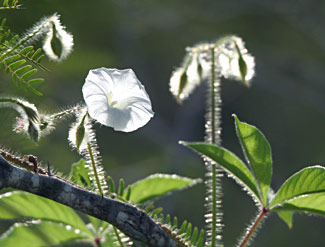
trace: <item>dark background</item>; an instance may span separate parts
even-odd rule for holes
[[[145,87],[152,100],[155,116],[143,129],[127,134],[96,125],[97,137],[107,174],[117,180],[123,177],[128,184],[153,173],[173,173],[194,178],[204,177],[204,164],[196,154],[177,144],[178,140],[197,141],[203,140],[206,87],[202,84],[183,105],[178,105],[169,92],[169,78],[174,68],[180,64],[185,54],[185,47],[204,41],[213,41],[227,34],[236,34],[243,38],[249,51],[256,57],[256,75],[249,89],[234,81],[222,79],[223,117],[223,145],[242,157],[231,114],[236,113],[241,120],[256,125],[267,137],[272,147],[274,160],[272,187],[276,190],[290,175],[306,166],[324,164],[325,116],[325,1],[317,0],[308,1],[226,0],[179,0],[131,1],[123,0],[73,1],[27,0],[22,2],[23,10],[2,12],[0,17],[7,17],[9,25],[14,32],[21,34],[41,18],[57,12],[61,15],[62,22],[74,36],[74,51],[68,59],[59,64],[45,61],[44,65],[50,69],[50,73],[39,72],[47,80],[41,87],[45,97],[33,96],[15,88],[9,76],[0,73],[0,93],[24,97],[33,102],[43,111],[54,112],[83,101],[81,89],[88,71],[97,67],[132,68]],[[59,125],[55,132],[43,139],[37,145],[10,131],[15,119],[14,111],[0,110],[1,124],[0,138],[2,146],[20,153],[37,155],[44,162],[48,161],[58,170],[68,174],[72,163],[79,159],[77,153],[71,150],[66,141],[71,120],[66,120]],[[279,246],[314,247],[325,246],[325,218],[296,214],[294,218],[294,227],[290,231],[276,215],[269,216],[251,246]],[[256,212],[256,208],[250,198],[232,180],[224,178],[224,238],[225,246],[234,246]],[[204,227],[204,185],[201,185],[165,198],[156,203],[165,208],[164,212],[179,216],[179,221],[186,219],[200,227]]]

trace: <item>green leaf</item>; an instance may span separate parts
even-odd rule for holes
[[[42,93],[35,89],[29,84],[26,86],[31,92],[32,92],[36,95],[40,96],[44,95]],[[42,82],[45,80],[43,79],[37,78],[39,79],[33,79],[27,82],[30,83],[37,82],[37,83]]]
[[[28,71],[21,76],[21,80],[23,81],[27,81],[27,79],[37,72],[37,69],[32,69]]]
[[[26,65],[16,70],[13,74],[19,75],[24,73],[30,70],[32,67],[31,65]]]
[[[271,148],[269,143],[266,139],[264,135],[255,127],[246,123],[240,121],[234,113],[234,115],[237,134],[239,139],[248,164],[250,165],[257,181],[264,207],[267,203],[267,198],[269,190],[272,177],[272,165]]]
[[[36,125],[31,121],[29,121],[28,129],[27,132],[32,141],[37,142],[39,141],[40,135],[40,130],[37,125]]]
[[[27,82],[29,87],[30,85],[34,84],[38,84],[44,82],[44,79],[42,78],[34,78],[36,79],[32,79]]]
[[[202,181],[199,179],[192,179],[175,175],[159,174],[154,174],[136,182],[136,183],[130,185],[131,189],[130,201],[137,203],[143,203],[147,201],[171,192],[187,188]]]
[[[325,216],[325,192],[319,192],[321,193],[316,193],[304,195],[291,199],[280,205],[275,206],[272,210],[273,211],[280,212],[283,210],[287,210],[303,212],[308,213]]]
[[[185,145],[213,160],[226,170],[234,178],[236,182],[243,186],[250,192],[249,194],[253,196],[253,199],[258,201],[261,204],[263,204],[260,198],[256,183],[252,173],[242,161],[234,154],[228,150],[216,145],[207,143],[195,143],[181,142]]]
[[[10,192],[4,194],[0,196],[0,219],[12,219],[19,220],[27,218],[45,220],[63,223],[77,228],[86,233],[91,234],[91,231],[87,227],[80,217],[76,214],[74,210],[66,206],[45,198],[28,193],[24,192]]]
[[[32,60],[35,60],[38,55],[39,55],[42,50],[41,48],[38,48],[31,57]]]
[[[291,211],[278,211],[277,213],[280,218],[287,224],[289,228],[292,228],[293,222],[293,213],[295,212]]]
[[[121,197],[123,197],[125,187],[125,183],[123,178],[121,178],[119,182],[118,195]]]
[[[247,70],[247,65],[245,61],[237,44],[235,42],[235,46],[239,56],[238,60],[238,64],[240,71],[242,81],[247,87],[248,85],[248,84],[246,80]]]
[[[107,177],[109,188],[109,192],[111,193],[115,193],[115,183],[113,179],[109,176]]]
[[[85,160],[83,159],[82,159],[77,162],[72,164],[72,167],[70,173],[70,179],[75,183],[90,190],[91,190],[92,186],[88,173],[89,173],[89,169],[87,168],[86,167],[87,164]]]
[[[13,70],[18,67],[24,64],[25,62],[26,64],[26,60],[25,59],[21,59],[19,60],[14,62],[9,65],[8,66],[9,69]]]
[[[86,235],[68,225],[53,222],[41,221],[35,221],[28,223],[18,223],[14,224],[11,228],[0,237],[0,246],[5,247],[23,247],[25,246],[40,247],[57,245],[63,242],[75,240],[80,239],[84,239],[88,238]]]
[[[17,60],[21,57],[19,54],[14,54],[16,55],[12,55],[10,56],[5,58],[3,61],[4,62],[7,64],[9,64]]]
[[[181,74],[179,86],[178,93],[177,97],[179,98],[183,91],[185,87],[188,82],[187,79],[188,79],[187,76],[186,71],[183,71],[182,76]]]
[[[28,53],[29,51],[33,50],[33,46],[28,46],[24,48],[20,51],[20,54],[24,54],[24,55]]]
[[[306,202],[310,201],[310,208],[316,207],[318,209],[325,211],[325,200],[322,207],[318,205],[319,201],[318,199],[314,204],[308,197],[316,199],[317,195],[320,196],[320,200],[324,200],[325,198],[324,196],[319,195],[319,193],[325,193],[325,168],[320,166],[314,166],[305,168],[291,176],[281,187],[274,197],[269,206],[271,210],[276,207],[278,207],[287,202],[293,205],[297,204],[297,206],[304,206]],[[317,193],[316,197],[312,195]]]
[[[10,0],[4,0],[3,3],[3,7],[6,7],[8,5],[8,1]]]

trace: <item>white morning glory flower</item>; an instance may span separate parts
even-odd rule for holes
[[[138,79],[132,69],[127,69],[123,70],[104,68],[100,68],[98,69],[90,70],[82,89],[83,94],[88,110],[90,116],[97,121],[106,126],[113,127],[116,131],[131,132],[143,126],[153,117],[154,113],[152,110],[151,101],[144,87]]]

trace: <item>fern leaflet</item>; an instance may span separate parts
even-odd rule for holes
[[[33,46],[24,47],[20,45],[21,41],[18,41],[19,37],[18,35],[11,37],[10,33],[10,29],[6,25],[6,19],[2,19],[0,27],[0,63],[4,68],[6,73],[12,75],[12,79],[14,83],[17,87],[22,87],[23,89],[27,89],[38,95],[42,95],[43,94],[34,88],[35,85],[43,82],[45,80],[42,78],[31,78],[38,70],[38,68],[45,70],[48,70],[40,63],[44,56],[41,52],[41,47],[35,51]]]
[[[1,6],[0,5],[0,10],[7,10],[18,9],[22,6],[18,4],[19,2],[19,0],[3,0],[3,2]]]
[[[166,233],[166,234],[176,242],[178,246],[183,247],[202,247],[204,243],[204,236],[205,234],[203,229],[200,230],[196,227],[193,228],[191,223],[185,220],[179,228],[178,225],[178,220],[176,216],[172,220],[169,214],[165,217],[161,212],[161,208],[154,210],[150,213],[149,213],[155,221]]]

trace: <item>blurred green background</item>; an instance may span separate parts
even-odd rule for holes
[[[241,120],[255,125],[263,132],[271,143],[274,161],[272,187],[276,190],[290,175],[306,166],[324,164],[325,116],[325,0],[301,1],[287,0],[283,1],[251,0],[178,0],[134,1],[126,0],[69,1],[59,0],[21,0],[23,8],[17,11],[2,11],[0,17],[8,17],[8,24],[15,33],[21,34],[41,18],[56,12],[62,15],[61,21],[74,36],[74,51],[67,60],[59,64],[47,61],[43,63],[51,72],[39,72],[47,80],[41,87],[44,97],[26,94],[14,87],[9,76],[0,73],[0,94],[25,97],[47,112],[53,112],[83,101],[81,89],[88,71],[97,67],[132,68],[145,87],[152,100],[155,117],[142,129],[128,134],[116,132],[109,128],[96,125],[97,138],[107,173],[117,181],[122,176],[128,184],[153,173],[173,173],[194,178],[204,177],[204,166],[199,156],[178,144],[178,140],[199,141],[204,138],[205,85],[200,86],[183,105],[178,105],[169,92],[169,78],[174,68],[180,64],[185,54],[185,47],[204,41],[212,41],[226,34],[235,34],[243,37],[249,51],[256,57],[256,75],[250,89],[230,80],[222,79],[223,117],[223,145],[243,158],[235,133],[231,113],[236,113]],[[79,159],[78,154],[69,147],[67,141],[68,129],[73,119],[63,121],[54,132],[36,144],[10,131],[16,118],[12,110],[0,110],[1,124],[0,138],[2,146],[22,154],[34,154],[44,162],[48,161],[58,170],[68,174],[71,164]],[[290,231],[276,215],[269,216],[251,246],[274,246],[319,247],[325,244],[325,223],[324,218],[296,214],[294,218],[294,227]],[[224,246],[234,246],[256,212],[256,207],[249,197],[230,179],[224,177]],[[163,198],[156,204],[165,208],[164,212],[179,216],[181,220],[187,219],[199,227],[204,227],[204,185]]]

